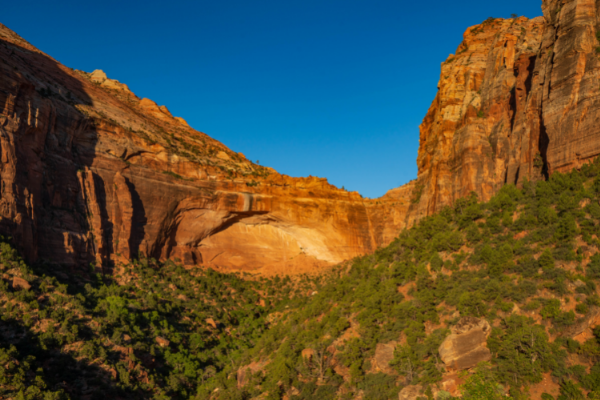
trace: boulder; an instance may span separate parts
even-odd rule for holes
[[[315,353],[315,352],[313,349],[309,348],[302,350],[301,355],[303,359],[307,360],[311,360]]]
[[[212,318],[208,318],[204,321],[213,328],[216,329],[218,328],[218,323]]]
[[[14,277],[12,282],[12,286],[13,290],[19,291],[20,290],[28,290],[32,287],[31,286],[25,279],[18,277]]]
[[[155,340],[156,340],[157,344],[161,347],[166,347],[170,345],[170,341],[166,339],[159,336],[157,336]]]
[[[491,360],[491,352],[486,346],[488,337],[491,333],[491,328],[489,323],[485,320],[472,317],[463,317],[456,326],[451,329],[452,333],[444,341],[441,345],[439,351],[440,356],[449,371],[455,371],[469,369],[481,362]]]

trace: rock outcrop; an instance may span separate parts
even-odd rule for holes
[[[562,337],[569,337],[576,340],[582,344],[588,340],[594,337],[594,331],[600,324],[600,308],[594,306],[584,317],[580,319],[573,325],[566,329],[562,333]]]
[[[248,365],[239,368],[237,372],[237,383],[239,389],[245,386],[249,383],[251,377],[256,374],[264,372],[265,367],[270,363],[267,361],[263,361],[259,362],[254,362]]]
[[[29,282],[22,278],[18,277],[14,277],[12,282],[12,286],[13,290],[18,291],[23,290],[27,290],[31,289],[31,284],[30,286]]]
[[[468,29],[455,55],[451,55],[442,65],[438,93],[420,128],[420,144],[417,163],[419,168],[414,204],[407,215],[407,223],[411,223],[425,215],[429,215],[474,191],[484,200],[489,199],[503,184],[524,179],[541,179],[543,169],[534,162],[539,149],[541,118],[541,100],[531,93],[539,92],[540,80],[538,69],[548,55],[539,53],[547,26],[543,17],[530,20],[523,17],[509,20],[492,19]]]
[[[376,345],[375,353],[372,361],[373,371],[377,372],[381,372],[390,375],[397,375],[397,372],[390,366],[390,362],[394,359],[394,353],[398,342],[391,342],[389,343],[380,343]]]
[[[488,321],[471,317],[463,317],[458,324],[451,328],[452,333],[444,341],[441,345],[439,351],[440,357],[449,371],[458,371],[473,368],[479,363],[491,360],[491,353],[487,346],[487,340],[492,331]]]

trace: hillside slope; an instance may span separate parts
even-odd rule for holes
[[[89,279],[66,275],[50,265],[27,266],[5,242],[0,247],[0,362],[0,395],[4,398],[103,399],[195,399],[382,400],[449,399],[462,393],[465,399],[597,399],[600,392],[600,160],[569,174],[555,173],[548,182],[524,183],[522,190],[508,184],[487,203],[478,202],[474,194],[400,234],[392,244],[369,255],[356,258],[321,277],[254,279],[145,259],[118,267],[118,282],[91,275]]]

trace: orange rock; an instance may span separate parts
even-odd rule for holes
[[[13,290],[28,290],[32,287],[31,286],[25,279],[18,277],[14,277],[12,282],[12,286]]]
[[[302,350],[301,355],[303,359],[309,360],[313,357],[315,352],[313,349],[309,348]]]
[[[478,363],[491,360],[491,353],[487,346],[487,340],[492,331],[488,321],[471,317],[463,317],[456,326],[452,327],[452,334],[447,337],[441,345],[439,351],[440,357],[449,371],[458,371],[468,369],[475,367]]]
[[[410,385],[405,387],[400,391],[399,396],[399,400],[418,400],[420,397],[421,392],[422,394],[423,389],[421,385]]]
[[[109,272],[110,266],[141,254],[158,259],[179,259],[183,264],[267,274],[297,274],[319,271],[331,265],[370,252],[391,241],[405,224],[403,217],[408,209],[411,186],[392,191],[380,201],[369,200],[337,188],[321,178],[294,178],[279,174],[272,169],[255,165],[217,141],[173,118],[167,109],[148,99],[140,100],[116,88],[123,84],[110,79],[100,70],[87,74],[70,70],[34,48],[5,26],[0,26],[0,38],[8,45],[0,47],[0,56],[8,62],[0,67],[0,117],[7,134],[16,140],[0,139],[2,166],[0,182],[6,188],[0,209],[0,233],[13,236],[28,261],[44,258],[72,266],[86,266],[92,261]],[[28,49],[19,57],[10,57],[14,46]],[[28,170],[17,174],[16,165]],[[59,94],[47,95],[48,87]]]
[[[269,364],[269,361],[263,361],[259,362],[254,362],[248,365],[242,367],[238,369],[237,376],[237,383],[239,389],[247,385],[250,377],[253,374],[264,371],[265,367]]]
[[[455,55],[451,55],[442,65],[438,94],[420,128],[420,145],[417,163],[419,168],[417,184],[420,195],[415,197],[407,219],[408,223],[435,212],[475,190],[481,200],[487,200],[507,182],[513,183],[526,177],[533,180],[542,178],[541,169],[533,167],[540,127],[538,104],[531,91],[539,87],[539,80],[532,70],[538,67],[538,56],[544,33],[547,29],[545,20],[540,17],[530,20],[523,18],[505,20],[499,19],[469,28]]]
[[[208,318],[204,321],[208,324],[215,329],[219,328],[218,327],[217,321],[216,323],[213,318]]]
[[[373,358],[373,365],[375,372],[382,372],[389,375],[397,375],[397,372],[391,368],[389,364],[394,358],[394,353],[397,343],[398,342],[391,342],[385,344],[379,343],[376,347],[375,354]]]
[[[595,121],[600,109],[600,102],[595,100],[600,93],[597,77],[600,64],[597,54],[595,3],[591,0],[564,2],[557,0],[542,0],[544,16],[529,20],[523,17],[509,20],[498,19],[469,28],[455,54],[450,56],[442,65],[438,94],[420,128],[420,145],[417,163],[419,169],[413,204],[405,217],[407,226],[422,217],[433,213],[474,191],[486,201],[506,183],[521,184],[524,180],[537,181],[554,172],[577,168],[600,154],[600,125]]]
[[[159,336],[158,335],[155,339],[157,343],[160,347],[167,347],[170,345],[170,341]]]
[[[237,270],[266,274],[297,274],[319,271],[329,266],[375,250],[379,246],[389,243],[405,225],[404,218],[410,202],[411,186],[392,191],[378,202],[337,188],[321,178],[294,178],[279,174],[273,169],[255,165],[217,141],[188,127],[150,99],[139,100],[123,91],[101,71],[87,74],[70,70],[34,48],[4,26],[0,26],[0,38],[8,45],[0,47],[0,56],[8,62],[0,67],[0,116],[5,131],[14,141],[0,138],[2,168],[0,182],[6,188],[0,209],[0,233],[13,236],[28,261],[44,258],[72,266],[86,266],[92,261],[109,272],[110,266],[141,254],[158,259],[178,259],[186,266],[197,265],[228,271]],[[14,46],[26,48],[21,57],[10,57]],[[27,170],[16,174],[16,165]],[[46,94],[48,87],[58,94]]]
[[[575,324],[567,329],[563,332],[563,336],[570,337],[579,342],[583,344],[589,339],[593,338],[594,336],[593,330],[599,326],[600,326],[600,308],[596,307],[592,307],[592,309],[582,318]],[[573,300],[572,303],[576,303]]]

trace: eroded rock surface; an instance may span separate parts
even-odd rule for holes
[[[13,290],[19,291],[22,290],[28,290],[32,287],[31,286],[28,281],[22,278],[18,277],[14,277],[12,282],[12,286]]]
[[[464,317],[451,329],[452,333],[444,341],[441,345],[439,351],[440,357],[449,371],[458,371],[468,369],[475,367],[478,363],[491,360],[491,353],[487,346],[487,340],[492,331],[488,321],[471,317]]]
[[[460,46],[442,65],[438,94],[420,128],[419,169],[412,203],[404,223],[410,225],[420,218],[433,213],[474,191],[481,200],[487,200],[505,184],[543,179],[554,172],[575,169],[600,154],[600,88],[599,84],[600,62],[596,49],[600,44],[596,36],[600,15],[599,4],[593,0],[544,0],[542,6],[544,16],[529,20],[523,17],[515,19],[493,19],[468,29]]]
[[[268,361],[263,361],[259,362],[254,362],[248,365],[239,368],[237,374],[237,382],[238,388],[242,388],[248,384],[252,375],[256,374],[260,372],[263,372],[265,368],[269,363]]]
[[[388,343],[378,343],[376,346],[375,354],[373,358],[373,368],[375,372],[382,372],[391,375],[397,375],[397,372],[390,366],[390,362],[394,359],[394,352],[398,342],[392,342]]]
[[[588,340],[594,337],[594,331],[600,324],[600,308],[594,306],[590,310],[584,317],[578,320],[575,324],[568,328],[563,331],[562,336],[566,337],[570,337],[579,342],[583,344]]]
[[[189,127],[185,121],[172,115],[167,108],[147,99],[140,99],[125,86],[98,69],[90,74],[65,67],[33,47],[4,26],[0,26],[0,184],[3,193],[0,202],[0,233],[11,235],[29,261],[45,260],[87,269],[90,261],[108,272],[118,262],[142,255],[159,259],[176,259],[187,265],[201,265],[223,270],[239,270],[269,274],[285,274],[317,271],[327,266],[366,253],[391,240],[398,232],[386,222],[391,215],[400,224],[402,212],[389,212],[389,204],[402,211],[401,194],[380,202],[364,199],[358,194],[339,189],[318,178],[292,178],[255,164],[206,135]]]

